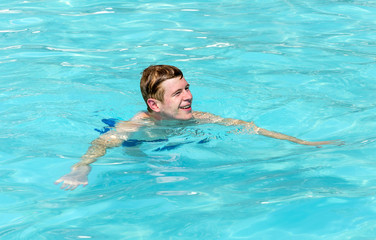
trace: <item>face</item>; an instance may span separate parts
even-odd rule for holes
[[[193,98],[191,93],[189,89],[189,85],[185,79],[185,78],[176,77],[176,78],[169,79],[163,82],[161,86],[164,90],[164,100],[157,102],[159,112],[158,112],[162,119],[168,119],[187,120],[192,118],[192,108],[191,106]]]

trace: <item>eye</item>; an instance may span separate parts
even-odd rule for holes
[[[183,91],[179,90],[177,91],[173,94],[173,96],[177,96]]]

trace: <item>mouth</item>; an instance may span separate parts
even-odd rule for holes
[[[181,108],[179,109],[186,110],[191,110],[191,104],[188,105],[179,107]]]

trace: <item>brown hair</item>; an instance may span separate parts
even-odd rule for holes
[[[153,98],[158,100],[163,101],[164,89],[160,87],[163,81],[174,78],[179,77],[183,78],[183,74],[181,70],[176,67],[168,65],[151,65],[143,71],[140,83],[141,92],[144,100],[147,103],[148,98]],[[148,111],[151,112],[152,110],[147,106]]]

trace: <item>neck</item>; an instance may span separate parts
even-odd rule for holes
[[[158,112],[157,112],[151,111],[153,112],[148,112],[149,117],[155,121],[162,122],[184,122],[189,122],[189,121],[194,119],[193,117],[190,119],[185,120],[170,118],[161,114]]]
[[[164,118],[161,116],[162,115],[156,112],[153,111],[148,113],[151,118],[158,121],[162,120]]]

